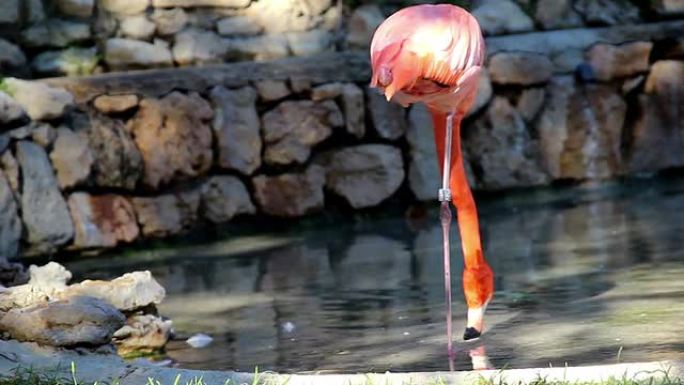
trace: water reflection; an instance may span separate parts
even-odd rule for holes
[[[276,247],[259,250],[263,236],[238,254],[230,244],[180,248],[155,259],[130,257],[118,259],[120,271],[107,273],[114,275],[132,269],[150,269],[168,290],[168,297],[159,310],[172,318],[180,338],[200,331],[214,336],[214,343],[205,349],[192,349],[180,340],[172,343],[167,354],[185,367],[211,369],[267,370],[290,371],[399,371],[497,368],[616,362],[619,350],[622,362],[684,358],[684,279],[684,256],[681,246],[684,235],[684,183],[675,182],[620,188],[617,193],[600,190],[574,190],[570,196],[523,196],[494,199],[481,205],[485,251],[497,275],[495,299],[488,310],[487,332],[477,343],[456,342],[456,359],[450,363],[445,354],[440,230],[435,211],[422,226],[408,225],[401,215],[358,223],[343,223],[306,230],[302,237],[279,242]],[[464,326],[466,309],[460,291],[461,262],[453,261],[454,312],[456,331]],[[91,260],[69,264],[78,275],[91,277],[97,273]],[[461,255],[456,246],[452,254]]]

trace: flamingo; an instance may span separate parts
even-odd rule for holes
[[[463,289],[468,308],[466,328],[463,336],[464,340],[472,340],[480,337],[484,330],[484,312],[494,292],[493,273],[483,254],[481,243],[477,210],[465,173],[460,140],[460,128],[463,118],[471,108],[476,98],[478,81],[485,57],[485,44],[479,24],[473,16],[458,6],[447,4],[423,4],[401,9],[385,20],[375,31],[370,48],[372,71],[371,86],[381,90],[388,101],[396,102],[407,108],[412,103],[424,103],[430,111],[433,122],[436,146],[442,177],[442,187],[438,192],[440,206],[440,221],[442,226],[446,307],[447,347],[450,358],[454,353],[452,347],[452,325],[449,229],[452,218],[449,203],[451,199],[456,207],[464,260]]]

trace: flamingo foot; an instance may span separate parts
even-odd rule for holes
[[[481,335],[481,332],[476,329],[473,327],[467,327],[465,330],[464,334],[463,339],[467,341],[474,340],[478,339]]]
[[[484,330],[484,316],[486,305],[481,307],[468,309],[467,320],[467,325],[463,337],[463,339],[467,341],[476,339],[480,337]]]

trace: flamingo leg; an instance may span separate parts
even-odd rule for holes
[[[443,235],[444,273],[446,308],[447,342],[447,350],[450,358],[454,353],[452,346],[452,307],[451,284],[450,251],[450,226],[452,219],[451,210],[449,205],[452,198],[450,188],[451,146],[453,131],[453,113],[449,113],[446,118],[446,143],[450,143],[446,147],[444,152],[442,188],[438,192],[439,201],[441,202],[440,215],[440,219]]]

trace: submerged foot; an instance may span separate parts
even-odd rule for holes
[[[476,329],[477,328],[471,327],[467,327],[464,332],[463,339],[467,341],[469,340],[473,340],[478,338],[481,336],[481,332]]]

